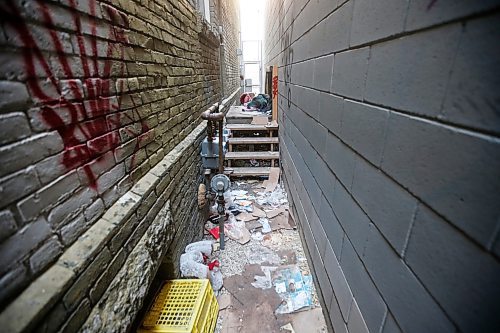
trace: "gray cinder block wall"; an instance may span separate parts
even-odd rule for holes
[[[0,1],[0,330],[10,332],[53,331],[119,332],[128,330],[142,304],[151,283],[160,266],[175,270],[179,253],[186,243],[202,236],[202,221],[197,209],[196,195],[201,176],[199,146],[207,127],[198,115],[209,106],[238,89],[238,73],[225,71],[225,93],[221,91],[218,29],[205,22],[188,0],[174,1],[41,1]],[[239,40],[239,19],[235,0],[226,2],[221,12],[230,22],[220,21],[229,40]],[[238,68],[235,43],[226,44],[226,66]]]
[[[267,65],[279,65],[279,114],[281,153],[285,182],[313,266],[323,305],[333,332],[497,332],[500,328],[500,115],[500,1],[389,0],[385,1],[357,0],[344,1],[322,0],[274,1],[267,4],[265,53]]]

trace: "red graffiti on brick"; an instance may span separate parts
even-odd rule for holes
[[[40,104],[40,115],[50,129],[57,130],[63,140],[65,148],[63,154],[62,163],[68,170],[83,166],[90,187],[97,188],[97,177],[90,168],[89,163],[95,160],[100,161],[99,157],[106,152],[114,149],[121,144],[118,128],[122,122],[135,122],[129,115],[120,115],[121,95],[115,96],[112,87],[113,83],[112,74],[123,77],[125,73],[124,50],[123,45],[128,43],[124,29],[129,26],[127,15],[104,3],[101,7],[112,23],[108,25],[108,37],[106,43],[106,60],[98,60],[98,41],[96,21],[96,0],[88,0],[88,7],[90,11],[90,35],[84,36],[81,15],[77,10],[77,0],[68,0],[74,26],[79,58],[84,76],[83,80],[77,79],[70,64],[70,59],[65,53],[62,41],[53,20],[51,11],[44,0],[36,0],[35,2],[40,11],[41,23],[48,33],[54,48],[58,65],[64,74],[64,81],[57,78],[47,58],[38,45],[34,36],[13,0],[7,0],[0,7],[0,18],[16,32],[23,45],[21,50],[27,73],[27,85],[34,100]],[[37,77],[35,68],[38,63],[47,77],[47,81],[43,85]],[[139,134],[130,163],[134,165],[134,156],[141,146],[144,135]],[[113,63],[110,59],[114,54],[118,54],[118,73],[112,73]],[[141,133],[146,133],[150,128],[141,120]],[[86,47],[85,38],[90,39],[90,51]],[[123,91],[124,84],[122,79],[117,91]],[[98,63],[103,62],[102,68]]]

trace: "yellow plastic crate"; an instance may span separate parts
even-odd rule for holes
[[[138,332],[143,333],[157,332],[158,333],[212,333],[216,325],[219,307],[211,286],[208,279],[188,279],[184,280],[176,280],[166,281],[162,288],[156,296],[155,300],[145,316]]]

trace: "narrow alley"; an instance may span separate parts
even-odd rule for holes
[[[500,0],[136,0],[1,0],[0,15],[0,332],[279,333],[343,333],[500,332],[500,10]]]

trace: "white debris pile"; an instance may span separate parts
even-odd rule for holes
[[[282,205],[284,205],[288,203],[286,193],[283,189],[281,185],[277,185],[273,192],[265,192],[267,191],[259,192],[257,193],[257,197],[255,201],[257,203],[262,206],[263,205],[267,205],[276,208]]]

